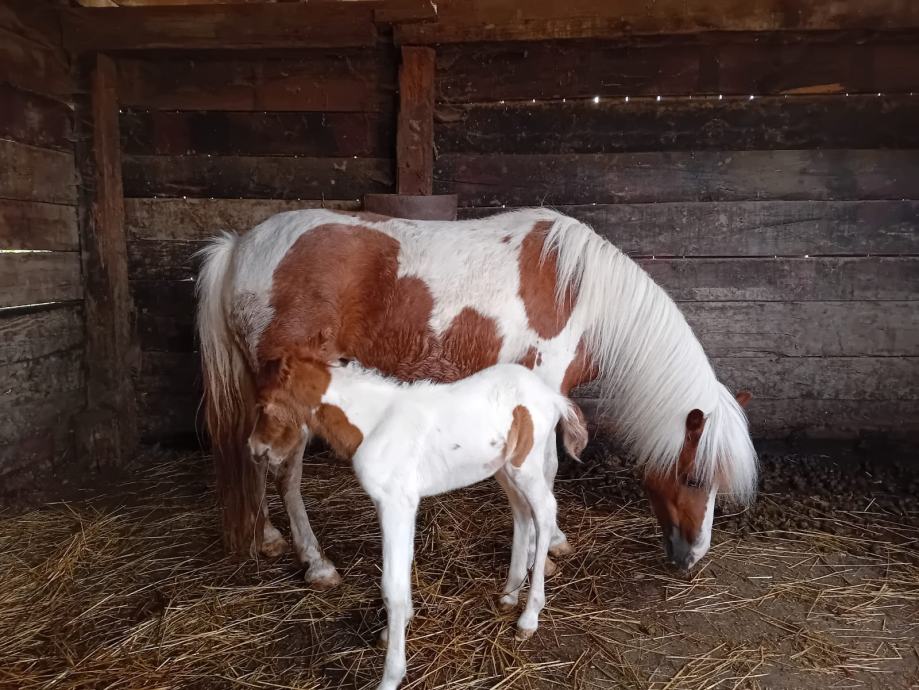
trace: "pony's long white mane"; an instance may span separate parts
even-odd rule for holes
[[[717,481],[721,490],[741,502],[748,501],[756,491],[757,462],[744,411],[730,391],[719,382],[697,338],[672,299],[635,262],[587,226],[560,213],[554,217],[543,251],[543,257],[556,250],[558,299],[569,284],[576,290],[577,300],[572,319],[580,319],[594,363],[598,366],[605,404],[618,431],[645,471],[669,472],[675,469],[685,437],[685,424],[688,413],[698,407],[705,415],[705,424],[696,455],[695,476],[706,483]]]

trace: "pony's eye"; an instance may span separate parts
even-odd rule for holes
[[[692,476],[687,476],[684,481],[685,486],[692,488],[702,488],[702,482],[698,479]]]
[[[346,366],[350,364],[351,360],[347,358],[339,358],[337,363],[341,366]]]

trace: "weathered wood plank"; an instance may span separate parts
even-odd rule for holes
[[[36,2],[32,0],[5,0],[0,6],[0,27],[38,43],[52,47],[59,48],[61,44],[60,25],[57,10],[50,3]]]
[[[11,141],[0,139],[0,198],[25,200],[75,205],[76,201],[76,184],[74,162],[74,157],[72,153],[30,146]]]
[[[123,159],[125,193],[129,196],[170,196],[257,197],[283,199],[359,198],[366,192],[387,192],[393,189],[393,163],[391,159],[369,158],[310,158],[227,156],[215,157],[193,156],[176,157],[166,156],[127,156]]]
[[[204,240],[211,238],[223,230],[243,233],[277,213],[312,208],[327,208],[354,211],[360,209],[360,200],[302,200],[298,201],[267,199],[177,199],[125,198],[126,227],[129,239]]]
[[[37,304],[57,301],[80,300],[83,295],[81,276],[80,255],[75,252],[44,252],[8,253],[0,252],[0,307],[6,307]]]
[[[141,348],[145,351],[190,352],[195,348],[195,325],[194,320],[195,308],[194,281],[146,281],[136,280],[131,282],[132,295],[136,306],[137,314],[136,324]]]
[[[692,202],[625,204],[596,204],[555,207],[560,211],[581,220],[628,254],[660,257],[709,256],[782,256],[919,254],[919,202],[907,201],[772,201],[768,202]],[[485,208],[462,208],[460,218],[485,217],[507,209]]]
[[[41,357],[0,365],[0,409],[10,409],[21,404],[36,402],[44,400],[59,392],[81,390],[84,384],[84,372],[82,364],[82,351],[78,348]]]
[[[372,112],[390,113],[394,111],[395,63],[391,52],[385,50],[306,53],[300,58],[249,60],[244,61],[205,57],[159,57],[155,59],[136,59],[124,58],[119,60],[119,97],[125,107],[173,110]]]
[[[80,305],[68,305],[31,313],[8,316],[0,316],[0,366],[17,362],[34,359],[78,347],[82,344],[84,336],[83,314]]]
[[[203,392],[200,359],[197,352],[143,352],[141,372],[138,381],[138,389],[144,393],[168,393],[180,395],[192,394],[198,396]]]
[[[37,202],[0,200],[0,249],[25,249],[75,251],[79,251],[79,240],[77,224],[77,212],[75,207]]]
[[[919,299],[919,257],[887,258],[866,258],[787,258],[783,259],[737,258],[653,259],[639,260],[640,265],[677,301],[771,301],[874,300],[913,301]]]
[[[201,409],[201,397],[188,394],[141,393],[138,398],[138,404],[140,415],[140,432],[142,441],[149,443],[186,443],[206,437],[206,427],[199,417]]]
[[[154,240],[132,240],[127,244],[128,270],[132,280],[175,281],[187,280],[197,275],[198,261],[192,256],[204,246],[204,242],[181,240],[168,241]]]
[[[793,301],[770,302],[683,302],[680,307],[710,357],[746,357],[764,355],[777,355],[791,357],[855,357],[867,355],[881,357],[919,357],[919,321],[915,317],[919,303],[914,301],[801,302]]]
[[[28,91],[60,97],[65,97],[73,91],[73,82],[70,75],[66,57],[62,51],[24,37],[0,26],[0,81]]]
[[[663,0],[650,5],[644,0],[630,0],[611,3],[600,0],[577,0],[561,3],[550,0],[539,0],[523,5],[515,0],[472,0],[467,2],[440,4],[435,21],[406,24],[397,27],[396,39],[407,44],[424,44],[481,41],[502,41],[588,37],[619,38],[644,34],[671,34],[716,31],[764,31],[864,29],[898,29],[919,26],[919,11],[906,0],[894,3],[879,0],[826,4],[796,3],[792,6],[779,0],[751,4],[736,0],[729,2],[693,2],[689,8],[684,0]]]
[[[72,150],[71,113],[66,105],[57,100],[21,90],[7,84],[0,84],[0,138],[5,138],[36,146],[68,150]]]
[[[464,46],[439,46],[437,58],[437,101],[445,103],[473,103],[562,99],[623,98],[627,96],[742,95],[910,92],[919,87],[919,48],[914,33],[882,35],[866,39],[843,33],[817,34],[706,34],[680,39],[633,39],[626,41],[542,41],[526,43],[494,43],[479,45],[473,51]]]
[[[85,151],[82,178],[90,182],[84,186],[83,253],[85,269],[86,358],[87,374],[87,416],[99,422],[81,431],[80,443],[97,464],[119,464],[131,456],[137,444],[137,416],[132,375],[136,365],[136,342],[132,327],[133,309],[129,287],[125,243],[122,172],[118,118],[119,108],[116,89],[117,80],[115,63],[107,55],[97,54],[92,71],[89,110],[92,131],[85,134],[92,151]]]
[[[919,133],[914,123],[919,121],[919,98],[908,96],[837,96],[741,98],[687,98],[611,100],[593,101],[512,102],[439,107],[436,112],[435,143],[438,154],[463,153],[551,154],[628,152],[633,151],[793,149],[828,148],[916,148],[919,144]]]
[[[881,431],[902,434],[914,434],[919,431],[919,405],[916,401],[866,400],[767,399],[754,397],[747,409],[754,438],[783,438],[791,435],[818,438],[851,438],[865,432]],[[582,399],[577,401],[592,423],[609,426],[610,420],[605,421],[599,411],[598,401],[594,399]]]
[[[373,21],[374,4],[365,2],[342,3],[290,3],[246,5],[117,8],[113,10],[73,8],[62,12],[64,45],[71,52],[162,49],[166,48],[235,50],[242,49],[367,46],[375,44],[377,33]]]
[[[712,364],[719,379],[731,390],[750,390],[754,397],[769,399],[787,399],[919,401],[919,357],[774,357],[712,357]],[[577,393],[586,397],[598,397],[597,385],[589,384]]]
[[[399,194],[412,195],[431,194],[433,183],[434,128],[435,50],[424,47],[403,47],[400,71],[399,112],[396,149],[397,189]]]
[[[435,168],[435,192],[459,194],[461,206],[479,206],[688,201],[769,200],[919,199],[919,176],[913,174],[919,162],[919,150],[877,151],[847,150],[803,151],[776,151],[619,153],[615,154],[503,155],[453,154],[438,156]]]
[[[317,112],[313,113],[196,111],[126,111],[121,116],[122,149],[124,154],[161,155],[209,154],[218,155],[278,155],[386,157],[392,155],[392,140],[394,136],[394,119],[391,113]]]

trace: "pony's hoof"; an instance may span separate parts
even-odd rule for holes
[[[549,547],[549,554],[554,557],[562,557],[570,555],[574,553],[574,549],[566,539],[565,540],[557,543]]]
[[[324,566],[315,569],[311,568],[305,574],[305,581],[311,588],[319,591],[323,591],[331,589],[339,585],[342,580],[335,567],[330,564],[328,566]]]
[[[530,629],[522,628],[518,627],[515,634],[515,639],[520,642],[526,641],[533,637],[536,632],[536,628]]]
[[[263,556],[267,558],[276,558],[286,553],[289,547],[288,543],[281,535],[269,541],[264,541],[261,546],[260,551]]]
[[[498,600],[497,605],[499,612],[505,613],[513,610],[518,606],[518,601],[516,597],[512,598],[507,595],[502,595]]]
[[[558,566],[551,558],[547,557],[545,562],[544,571],[544,576],[547,578],[554,576],[558,571]]]

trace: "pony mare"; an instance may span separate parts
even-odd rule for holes
[[[637,264],[581,222],[546,209],[530,209],[469,221],[413,221],[324,210],[307,210],[277,214],[243,236],[225,234],[207,245],[198,284],[198,326],[205,381],[206,417],[213,445],[226,542],[232,551],[278,553],[286,543],[267,518],[264,505],[265,474],[251,461],[246,442],[255,420],[254,376],[264,363],[292,351],[305,351],[325,362],[347,357],[402,380],[455,381],[498,362],[519,362],[530,368],[552,388],[567,396],[574,387],[596,379],[610,420],[643,469],[645,487],[662,528],[667,555],[680,566],[691,567],[708,551],[716,493],[721,492],[746,502],[756,490],[757,462],[741,403],[717,379],[701,346],[673,301]],[[307,567],[306,579],[319,586],[336,584],[338,572],[319,550],[299,494],[301,463],[293,462],[278,475],[278,488],[290,516],[296,554]],[[556,528],[550,551],[557,555],[571,550],[564,535]]]
[[[515,521],[510,568],[500,601],[504,609],[515,607],[527,573],[529,533],[535,533],[530,594],[517,623],[518,639],[528,639],[536,630],[545,599],[544,581],[550,538],[555,525],[556,502],[552,492],[554,468],[549,448],[555,446],[555,427],[561,424],[565,448],[576,458],[586,445],[587,433],[573,405],[531,371],[519,365],[499,364],[452,384],[401,383],[356,365],[332,366],[311,357],[293,355],[266,362],[259,373],[257,385],[257,419],[248,443],[254,458],[266,458],[271,468],[302,460],[303,447],[311,431],[327,441],[339,457],[350,459],[360,484],[374,502],[381,527],[383,547],[382,591],[387,613],[386,658],[381,690],[394,690],[406,674],[405,628],[412,615],[411,580],[416,515],[420,498],[453,490],[495,476],[510,498]]]

